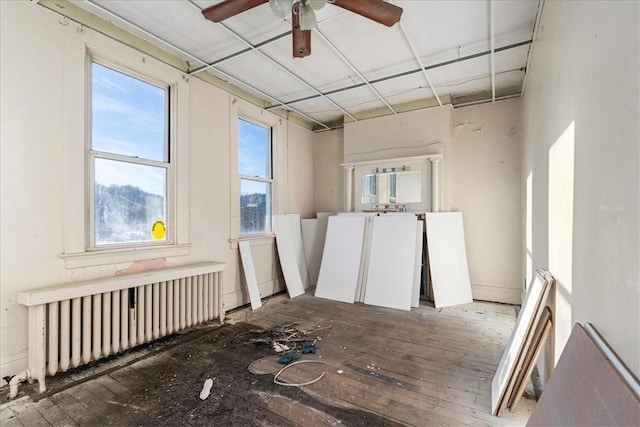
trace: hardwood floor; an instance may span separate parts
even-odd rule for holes
[[[515,321],[515,306],[481,302],[437,310],[427,304],[408,312],[359,304],[349,304],[320,299],[307,294],[291,300],[282,295],[267,300],[262,308],[252,311],[247,308],[230,313],[224,327],[209,325],[149,345],[144,348],[79,371],[55,376],[48,381],[48,391],[41,396],[30,386],[21,386],[22,399],[2,405],[0,412],[1,426],[66,425],[213,425],[236,426],[263,425],[287,426],[346,425],[379,426],[412,425],[524,425],[536,402],[524,398],[515,415],[507,412],[500,418],[490,415],[490,397],[491,381]],[[278,337],[289,340],[288,345],[316,342],[316,353],[302,354],[299,360],[316,360],[323,363],[304,363],[287,368],[278,378],[285,383],[305,383],[323,375],[316,383],[301,387],[291,387],[274,384],[274,374],[283,367],[266,341]],[[214,379],[210,395],[205,401],[198,398],[206,378]]]

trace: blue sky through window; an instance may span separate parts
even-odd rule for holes
[[[239,174],[252,177],[271,178],[270,155],[270,129],[242,119],[238,119],[238,168]],[[244,180],[241,187],[241,194],[265,193],[265,187],[263,183]]]
[[[159,161],[166,162],[166,114],[167,90],[119,72],[99,64],[92,62],[92,90],[91,94],[92,118],[91,126],[92,132],[91,145],[94,150]],[[107,161],[96,173],[96,181],[104,185],[134,185],[150,193],[162,195],[166,193],[165,170],[159,170],[155,173],[136,174],[135,179],[120,168],[112,167]],[[154,169],[148,167],[148,172]]]

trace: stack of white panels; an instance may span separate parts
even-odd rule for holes
[[[409,310],[413,302],[413,296],[419,294],[419,281],[422,247],[422,225],[417,220],[414,214],[392,214],[380,215],[350,213],[329,218],[326,239],[317,287],[315,295],[323,298],[352,303],[356,301],[379,306]]]

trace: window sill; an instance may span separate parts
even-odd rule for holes
[[[251,246],[259,246],[270,245],[274,244],[275,240],[275,233],[264,233],[266,234],[252,235],[244,236],[233,238],[228,239],[231,249],[238,249],[238,242],[243,241],[249,241]]]
[[[183,256],[189,255],[191,244],[178,244],[176,245],[130,248],[111,249],[105,250],[74,253],[65,253],[57,255],[65,262],[65,268],[70,269],[126,262],[168,257]]]

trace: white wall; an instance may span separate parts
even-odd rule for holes
[[[520,129],[520,99],[515,99],[455,109],[453,113],[453,131],[451,154],[452,177],[451,210],[463,212],[468,262],[474,299],[520,304],[523,285],[522,267],[518,255],[522,244],[520,214],[521,210]]]
[[[83,86],[85,46],[96,46],[108,56],[176,76],[180,81],[178,125],[179,187],[177,196],[186,214],[181,216],[189,247],[186,255],[161,257],[155,265],[179,265],[209,260],[228,262],[224,283],[225,305],[227,309],[249,302],[248,296],[239,278],[239,258],[235,243],[229,241],[231,234],[230,205],[230,128],[236,121],[231,117],[230,94],[194,77],[182,76],[178,71],[102,35],[72,22],[65,24],[57,14],[32,2],[1,2],[0,6],[0,91],[1,99],[0,124],[0,195],[0,376],[13,375],[26,368],[27,346],[27,308],[15,303],[17,291],[91,278],[112,276],[118,271],[131,266],[136,256],[127,255],[129,259],[75,268],[67,265],[59,255],[65,252],[70,233],[83,236],[84,226],[69,221],[69,207],[65,199],[79,189],[84,194],[83,179],[73,182],[69,176],[84,176],[84,160],[81,153],[78,165],[70,160],[69,151],[83,153],[84,136]],[[280,212],[297,210],[304,216],[310,216],[314,210],[314,133],[285,121],[283,138],[278,147],[278,191]],[[273,237],[252,241],[253,257],[258,281],[263,295],[282,289]],[[83,211],[84,200],[72,199],[68,202]]]
[[[529,281],[534,268],[548,267],[557,280],[551,300],[554,321],[553,360],[557,361],[575,322],[591,322],[636,375],[640,377],[640,274],[639,150],[640,2],[546,2],[537,39],[536,38],[523,101],[523,188],[525,237],[523,261]]]
[[[514,100],[458,109],[447,106],[426,109],[346,124],[344,132],[344,161],[352,162],[430,154],[444,154],[443,211],[463,211],[467,254],[474,298],[509,303],[520,303],[522,287],[522,270],[518,255],[521,244],[520,215],[521,206],[520,173],[519,100]],[[429,179],[426,185],[430,192]]]
[[[324,132],[316,134],[315,166],[315,208],[316,212],[338,212],[343,210],[343,168],[339,165],[343,162],[344,142],[344,133],[343,128],[331,131]]]

